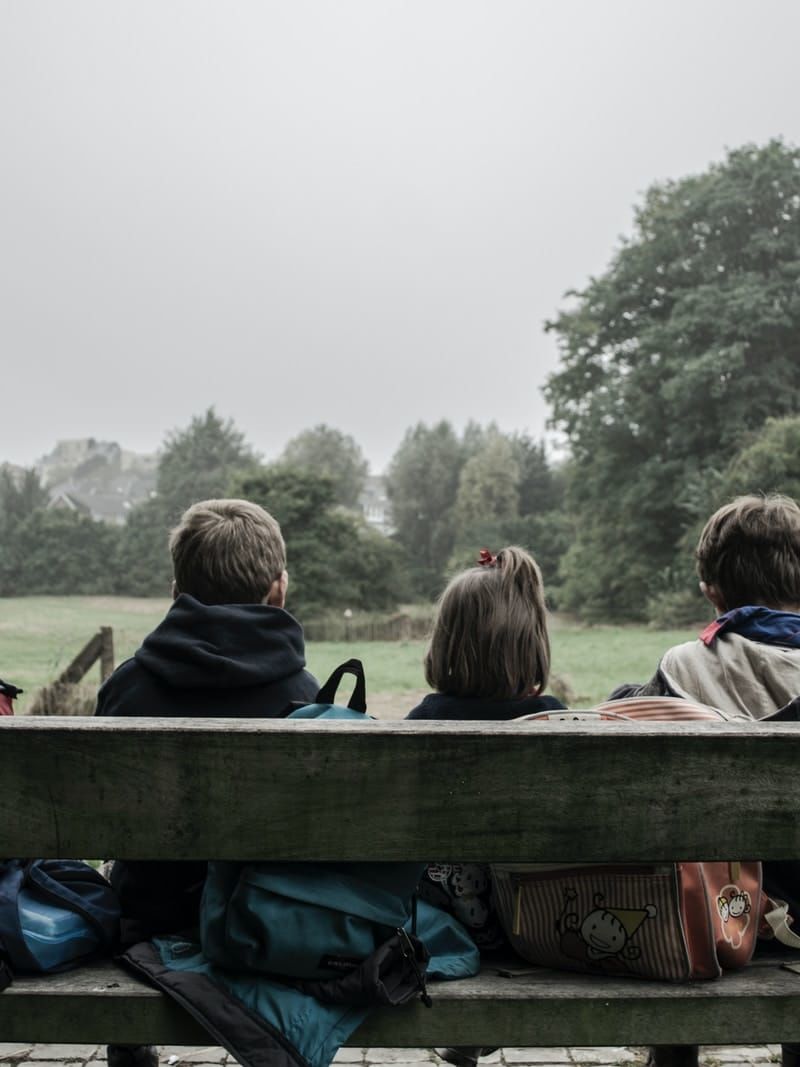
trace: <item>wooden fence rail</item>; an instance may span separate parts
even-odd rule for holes
[[[101,684],[114,670],[113,628],[105,626],[99,629],[73,659],[55,681],[38,692],[27,714],[36,715],[91,714],[93,709],[86,706],[90,703],[86,699],[75,701],[75,687],[99,659],[100,677]]]

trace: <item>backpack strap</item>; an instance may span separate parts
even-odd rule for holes
[[[364,713],[367,711],[365,679],[363,664],[359,659],[352,658],[336,667],[318,693],[315,703],[322,704],[336,704],[335,698],[337,690],[345,674],[350,674],[355,677],[356,683],[350,700],[347,706],[352,710]]]
[[[790,927],[789,908],[786,902],[767,897],[766,906],[771,910],[764,910],[763,919],[768,925],[775,939],[785,946],[794,949],[800,949],[800,936],[794,933]]]

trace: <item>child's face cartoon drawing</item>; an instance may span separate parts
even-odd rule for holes
[[[596,909],[588,914],[581,924],[580,935],[588,947],[589,955],[599,958],[605,956],[618,954],[624,947],[627,940],[627,934],[624,927],[618,918],[604,909]]]
[[[739,917],[749,911],[749,900],[746,893],[742,892],[731,895],[729,903],[730,917]]]
[[[479,864],[454,864],[452,870],[450,881],[454,894],[458,896],[478,894],[484,892],[488,889],[488,879],[485,871]]]
[[[480,928],[486,923],[489,913],[481,898],[476,896],[455,898],[453,909],[456,916],[467,928]]]

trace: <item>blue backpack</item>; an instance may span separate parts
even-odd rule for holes
[[[0,861],[0,991],[10,983],[15,973],[50,973],[75,967],[92,958],[112,951],[117,941],[119,918],[119,905],[116,893],[104,878],[86,862],[67,860],[11,860]]]
[[[202,946],[181,937],[161,938],[134,946],[122,957],[127,966],[173,997],[207,1027],[211,1039],[224,1045],[240,1064],[301,1062],[310,1067],[326,1067],[373,1007],[402,1005],[418,996],[430,1007],[425,980],[474,976],[479,967],[479,952],[466,930],[453,917],[421,900],[416,907],[415,888],[425,865],[413,863],[210,863],[201,907],[200,932]],[[288,717],[367,720],[363,668],[357,660],[338,667],[313,704],[287,710]],[[344,673],[356,674],[356,687],[348,708],[334,704],[336,686]]]
[[[203,953],[210,962],[228,969],[251,971],[303,980],[336,979],[353,970],[401,931],[413,926],[416,887],[426,866],[420,863],[354,863],[274,862],[240,863],[211,861],[209,865],[201,907],[200,930]],[[349,660],[335,670],[312,704],[290,708],[287,718],[349,719],[367,722],[364,670],[359,660]],[[336,690],[345,673],[356,676],[355,689],[347,707],[334,704]]]
[[[367,716],[366,685],[364,669],[361,660],[353,658],[337,666],[319,691],[313,703],[292,702],[285,711],[283,717],[311,719],[321,718],[350,719],[364,721],[372,718]],[[354,689],[347,706],[337,705],[335,701],[338,688],[346,674],[352,675],[355,679]]]

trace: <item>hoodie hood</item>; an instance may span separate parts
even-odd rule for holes
[[[205,605],[187,594],[180,594],[159,626],[146,638],[134,657],[136,662],[166,685],[176,689],[227,689],[268,684],[290,677],[305,668],[303,631],[299,623],[284,609],[260,604],[230,605]]]

